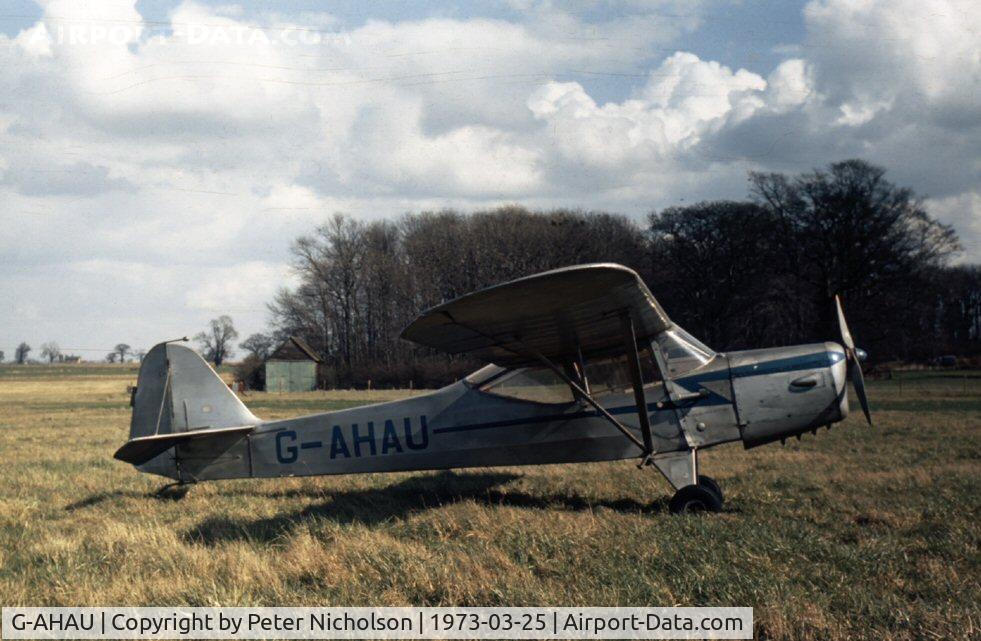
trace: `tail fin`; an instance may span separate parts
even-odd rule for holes
[[[143,359],[134,396],[129,441],[117,451],[116,458],[132,463],[143,471],[181,479],[191,470],[190,463],[199,468],[212,463],[262,421],[253,415],[204,360],[194,350],[172,343],[161,343],[152,348]],[[204,454],[178,451],[181,447],[207,450]],[[176,448],[174,456],[163,455],[171,447]],[[192,448],[192,441],[200,445]]]
[[[150,350],[141,364],[134,400],[129,439],[197,430],[257,425],[261,421],[252,414],[209,365],[194,351],[184,346],[172,343],[160,343]]]

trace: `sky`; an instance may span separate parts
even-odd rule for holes
[[[203,330],[217,314],[232,315],[242,337],[268,328],[267,301],[295,280],[289,266],[290,243],[337,211],[366,220],[443,207],[471,210],[513,202],[534,208],[577,207],[619,212],[641,221],[651,210],[708,199],[746,197],[748,171],[805,172],[845,158],[860,157],[885,167],[892,182],[914,189],[932,215],[954,226],[963,241],[960,262],[981,262],[981,3],[960,0],[656,1],[342,2],[219,3],[164,0],[5,0],[0,15],[0,347],[10,360],[17,344],[56,341],[63,350],[96,361],[120,341],[138,348]]]

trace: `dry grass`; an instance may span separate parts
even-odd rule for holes
[[[670,490],[654,471],[639,471],[629,462],[604,464],[201,484],[180,501],[154,497],[163,480],[141,475],[110,456],[126,437],[129,413],[125,389],[135,373],[130,369],[13,372],[0,370],[0,602],[4,605],[325,605],[329,604],[604,605],[752,605],[759,637],[787,639],[977,638],[979,630],[979,525],[981,380],[907,380],[901,392],[895,381],[871,385],[878,426],[870,430],[855,417],[829,433],[747,452],[735,445],[706,453],[705,470],[719,480],[728,496],[726,513],[705,517],[672,517],[665,512]],[[262,417],[280,417],[400,396],[398,392],[333,392],[297,395],[251,394],[244,399]]]

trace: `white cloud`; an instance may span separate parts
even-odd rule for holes
[[[56,339],[69,346],[73,333],[136,344],[196,331],[217,309],[240,309],[244,334],[263,328],[263,303],[286,278],[289,242],[336,210],[371,219],[432,207],[475,208],[516,201],[533,206],[585,206],[636,213],[692,199],[744,196],[747,169],[800,171],[855,155],[886,165],[892,179],[930,197],[931,212],[957,226],[965,240],[967,259],[980,260],[978,195],[981,140],[981,55],[976,43],[981,13],[975,3],[937,0],[910,2],[815,0],[804,9],[807,37],[779,48],[789,57],[773,69],[754,72],[675,49],[701,22],[700,5],[681,2],[513,3],[518,19],[433,17],[399,22],[370,19],[348,29],[330,15],[290,15],[222,9],[186,2],[170,12],[168,25],[144,22],[135,0],[93,4],[56,0],[44,3],[44,18],[12,39],[0,35],[0,248],[7,272],[0,294],[19,303],[0,313],[0,349],[16,343],[28,324],[37,341]],[[65,321],[52,318],[29,324],[12,309],[46,309],[54,300]]]
[[[259,261],[247,261],[231,267],[213,268],[195,273],[195,283],[184,295],[185,304],[189,309],[198,310],[213,314],[262,311],[265,305],[270,302],[278,288],[295,285],[288,266],[283,264],[276,264]]]
[[[663,145],[677,145],[697,135],[705,125],[727,114],[733,108],[732,95],[746,90],[766,86],[762,78],[741,70],[738,77],[729,70],[713,62],[703,62],[691,53],[676,53],[650,74],[647,82],[636,99],[628,100],[621,104],[609,104],[598,107],[578,83],[551,83],[542,91],[532,95],[528,105],[537,116],[546,119],[560,117],[578,120],[589,120],[597,117],[613,121],[620,119],[639,126],[630,137],[635,142],[652,139]]]
[[[977,191],[970,191],[962,194],[945,198],[928,200],[925,204],[928,211],[933,215],[949,224],[954,225],[959,234],[964,250],[959,258],[961,262],[978,262],[981,255],[981,194]]]
[[[812,75],[806,60],[795,58],[782,62],[768,77],[767,84],[769,91],[768,102],[773,109],[778,112],[785,112],[802,105],[811,97],[814,91]]]
[[[548,162],[553,180],[562,181],[564,176],[584,192],[591,189],[622,189],[625,183],[641,187],[633,192],[635,201],[651,203],[665,200],[671,193],[672,176],[691,162],[697,162],[703,139],[733,123],[747,119],[766,106],[768,99],[766,79],[745,70],[734,71],[714,61],[702,61],[692,53],[676,52],[650,72],[644,85],[635,92],[635,96],[620,103],[597,104],[577,82],[548,83],[529,97],[528,107],[544,125],[542,147],[555,150],[556,156]]]
[[[852,113],[879,112],[894,104],[898,109],[927,105],[942,119],[945,112],[967,110],[975,120],[981,115],[981,108],[976,98],[981,75],[981,49],[978,45],[978,34],[981,29],[981,12],[977,3],[970,0],[902,0],[851,2],[847,0],[812,0],[804,10],[809,32],[809,53],[820,72],[819,83],[831,99],[848,106]]]
[[[46,26],[42,21],[21,32],[14,41],[17,46],[30,56],[38,58],[45,57],[49,58],[53,55],[52,48],[53,39]]]
[[[746,159],[764,169],[791,172],[804,171],[842,158],[861,157],[888,168],[890,179],[935,199],[957,197],[975,189],[979,178],[981,139],[981,106],[976,97],[981,91],[981,48],[977,44],[977,34],[981,28],[981,4],[956,0],[876,1],[813,0],[803,9],[807,32],[799,57],[783,62],[768,78],[769,105],[743,121],[734,122],[703,142],[702,151],[716,158]],[[981,260],[981,253],[973,253],[971,260]],[[963,228],[965,221],[953,221]]]
[[[816,82],[828,105],[838,109],[837,124],[847,127],[860,127],[875,120],[888,121],[894,117],[903,124],[935,125],[944,128],[975,127],[981,118],[981,103],[976,99],[981,83],[981,49],[978,45],[978,34],[981,29],[981,8],[969,0],[905,0],[850,2],[846,0],[813,0],[803,9],[808,28],[807,55],[816,73]]]

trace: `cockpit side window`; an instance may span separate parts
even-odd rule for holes
[[[534,402],[559,404],[574,402],[575,396],[569,385],[551,369],[543,367],[528,367],[509,371],[485,372],[490,377],[482,379],[484,383],[479,385],[480,391],[501,396]],[[585,359],[585,381],[591,396],[596,397],[612,394],[628,394],[632,392],[632,383],[626,355],[611,357]],[[650,349],[645,347],[639,351],[642,380],[646,389],[662,385],[663,381]],[[577,365],[566,363],[565,368],[571,378],[583,384]]]
[[[550,369],[542,367],[518,369],[493,379],[486,384],[480,387],[481,391],[506,397],[535,402],[556,404],[569,403],[574,400],[571,387]]]
[[[633,389],[626,355],[625,356],[586,361],[585,371],[591,394],[595,397],[611,394],[617,394],[630,393]],[[661,377],[650,353],[646,348],[640,351],[641,376],[645,389],[662,383]]]

